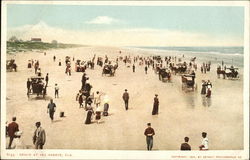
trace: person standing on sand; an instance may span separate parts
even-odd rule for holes
[[[129,96],[129,92],[128,94],[127,89],[125,89],[125,92],[124,92],[122,97],[124,101],[125,105],[125,109],[128,110],[128,106]]]
[[[199,147],[200,150],[204,151],[209,149],[208,146],[208,142],[207,133],[206,132],[202,132],[202,136],[203,140],[202,138],[202,143]]]
[[[53,61],[55,62],[56,58],[55,54],[53,57]]]
[[[82,85],[81,89],[83,90],[85,86],[86,82],[88,78],[86,77],[86,73],[83,73],[82,80],[81,79]]]
[[[48,74],[47,72],[45,79],[46,83],[46,87],[48,85],[49,77],[48,78]]]
[[[61,59],[59,59],[59,66],[61,66]]]
[[[59,98],[59,88],[57,84],[55,84],[55,99],[56,97]]]
[[[85,124],[91,124],[92,115],[94,114],[93,108],[92,108],[91,104],[88,104],[88,107],[86,108],[87,110],[87,116],[86,117]]]
[[[155,95],[153,107],[152,115],[154,115],[158,114],[159,105],[159,101],[158,96],[156,93]]]
[[[95,97],[94,98],[94,102],[96,105],[96,107],[100,106],[101,102],[101,95],[103,95],[98,92],[100,91],[97,91]]]
[[[29,78],[28,77],[27,84],[27,94],[30,93],[31,82]]]
[[[8,134],[10,139],[8,149],[11,149],[11,146],[13,141],[15,137],[15,132],[19,131],[19,127],[17,123],[16,122],[16,117],[14,117],[13,116],[12,121],[8,126]]]
[[[47,113],[49,113],[51,120],[51,122],[53,122],[54,116],[56,105],[57,104],[53,103],[53,99],[51,99],[49,105],[48,103],[48,107],[46,108],[48,108]]]
[[[135,72],[135,65],[133,63],[133,72]]]
[[[81,96],[83,96],[81,92],[79,95],[78,101],[79,103],[79,108],[83,108],[83,97]]]
[[[149,126],[145,129],[144,134],[146,137],[147,148],[148,152],[150,150],[152,150],[153,144],[153,137],[155,134],[154,130],[155,129],[151,128],[151,123],[147,123],[147,126]]]
[[[37,128],[34,133],[33,138],[33,144],[35,145],[35,149],[43,149],[44,143],[45,145],[46,137],[45,130],[41,127],[41,123],[40,122],[36,122],[36,124],[35,124]]]
[[[201,94],[203,95],[207,94],[206,93],[207,84],[206,81],[202,80],[202,85]]]
[[[190,138],[186,137],[184,139],[185,142],[181,144],[180,150],[191,150],[191,147],[188,143],[189,139]]]
[[[147,70],[148,70],[147,66],[145,66],[145,74],[147,74]]]

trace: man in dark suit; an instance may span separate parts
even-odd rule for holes
[[[129,95],[127,91],[127,89],[125,89],[125,92],[124,92],[122,97],[124,101],[125,105],[125,109],[128,110],[128,107]]]
[[[46,108],[48,108],[47,113],[49,113],[51,120],[52,123],[54,119],[54,113],[56,109],[56,105],[57,104],[53,103],[53,99],[51,99],[49,105],[48,103],[48,107]]]
[[[184,138],[185,143],[182,143],[180,149],[181,150],[191,150],[191,146],[188,144],[189,138],[187,137]]]
[[[16,121],[16,117],[14,117],[13,116],[12,121],[8,126],[8,134],[10,138],[8,149],[12,148],[11,147],[11,143],[12,145],[13,140],[15,137],[15,132],[19,131],[19,129],[18,124],[14,121]]]

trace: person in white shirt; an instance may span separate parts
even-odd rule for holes
[[[94,102],[96,105],[96,107],[100,106],[101,102],[101,99],[102,93],[101,93],[98,91],[97,90],[95,97],[94,98]]]
[[[202,132],[202,137],[203,137],[201,145],[199,146],[200,150],[204,150],[202,151],[207,150],[209,149],[208,145],[208,141],[207,134],[206,132]]]
[[[59,88],[57,84],[55,84],[55,99],[56,97],[59,98]]]

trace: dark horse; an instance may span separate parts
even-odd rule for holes
[[[239,76],[238,71],[237,72],[236,68],[226,68],[230,70],[230,71],[231,72],[227,73],[223,70],[221,70],[220,66],[219,68],[218,66],[217,71],[218,78],[220,78],[220,74],[224,75],[223,76],[223,80],[224,79],[227,77],[228,78],[233,78],[231,79],[236,78],[240,77]]]
[[[220,69],[222,68],[218,67],[217,70],[217,74],[218,78],[220,78],[220,74],[224,75],[223,76],[223,79],[225,79],[225,74],[227,73],[223,70]]]

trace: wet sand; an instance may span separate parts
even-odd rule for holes
[[[212,71],[202,75],[199,69],[196,73],[198,88],[196,92],[183,92],[181,85],[181,76],[172,76],[172,83],[164,83],[158,80],[158,77],[150,67],[147,76],[144,72],[144,66],[140,66],[136,63],[136,72],[132,73],[132,67],[125,66],[123,62],[119,62],[119,66],[114,77],[101,76],[102,68],[96,65],[94,70],[87,69],[86,72],[92,86],[92,92],[99,91],[103,92],[110,97],[110,106],[109,110],[110,116],[101,118],[102,124],[94,123],[90,125],[84,125],[86,113],[84,109],[79,109],[79,105],[75,98],[77,93],[81,86],[81,81],[82,73],[73,71],[71,76],[65,75],[65,56],[75,57],[75,59],[90,60],[94,54],[104,57],[106,54],[114,60],[119,54],[119,50],[123,50],[121,55],[133,55],[144,54],[132,49],[125,49],[106,47],[85,47],[81,48],[66,49],[46,51],[46,56],[42,53],[33,52],[27,53],[18,53],[15,57],[18,68],[18,72],[7,72],[7,92],[6,109],[8,122],[11,122],[11,117],[16,116],[20,128],[23,132],[23,142],[27,145],[33,148],[32,137],[35,130],[35,122],[40,121],[46,132],[47,138],[44,149],[85,149],[118,150],[146,150],[146,140],[144,135],[144,131],[148,122],[150,121],[155,131],[153,150],[179,150],[184,137],[187,135],[190,139],[189,143],[193,150],[197,150],[201,142],[201,132],[208,132],[209,146],[210,150],[239,150],[243,148],[243,77],[239,80],[230,80],[218,79],[215,71],[217,66],[212,64]],[[27,68],[27,63],[29,59],[35,59],[39,60],[43,76],[49,72],[49,85],[47,89],[47,100],[31,98],[29,101],[26,94],[26,84],[27,78],[34,75],[34,69],[31,70]],[[54,85],[56,82],[60,86],[59,98],[54,100],[57,106],[55,117],[55,122],[51,123],[47,110],[48,99],[54,96]],[[210,99],[201,96],[200,92],[202,79],[209,79],[213,83],[212,96]],[[156,92],[159,96],[159,115],[152,116],[153,99]],[[130,95],[129,110],[125,111],[122,95],[126,87]],[[60,118],[59,116],[60,111],[64,111],[66,117]],[[58,59],[61,59],[62,66],[58,66]],[[53,55],[57,57],[56,62],[53,62]],[[72,61],[72,69],[74,69],[74,65]]]

